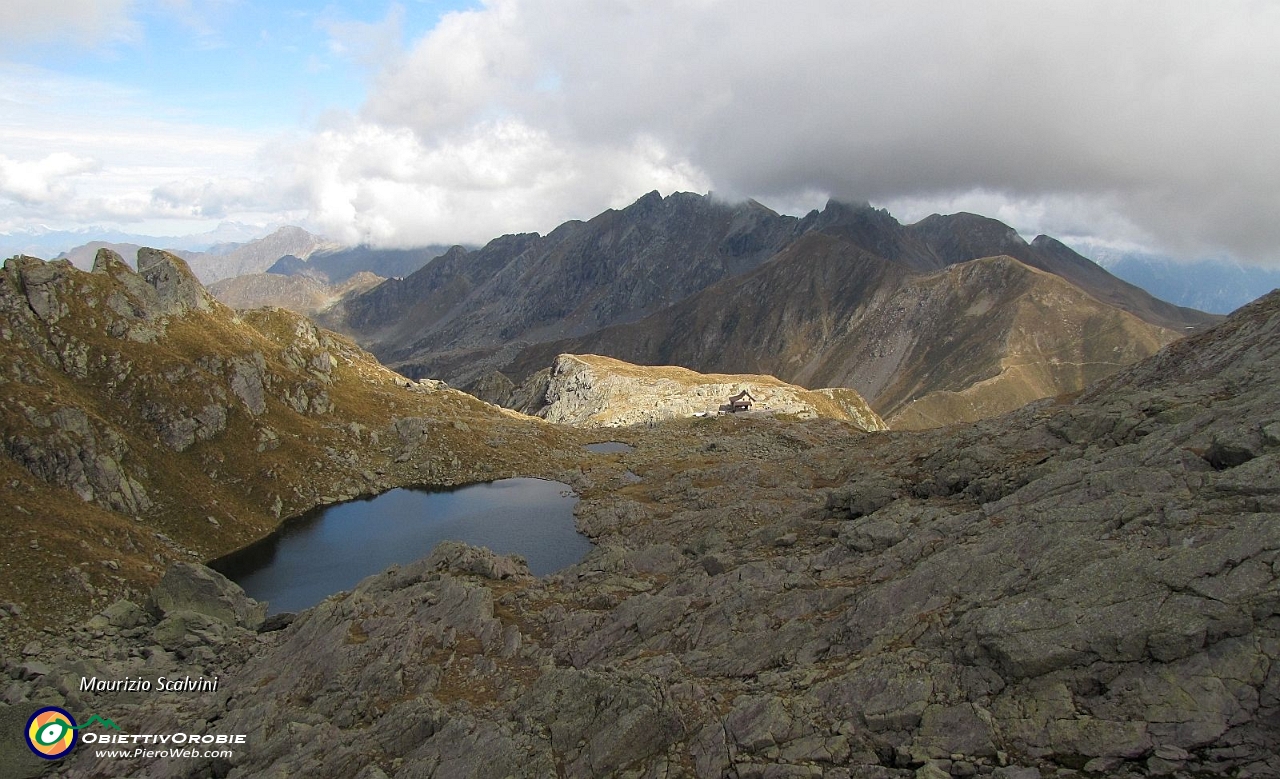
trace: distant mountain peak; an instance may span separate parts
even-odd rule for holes
[[[974,254],[978,251],[989,251],[1002,247],[1019,251],[1029,245],[1014,228],[996,219],[968,212],[959,212],[947,215],[933,214],[909,227],[937,245],[947,263],[965,261],[976,258]],[[983,246],[983,250],[975,250],[976,246]]]
[[[823,209],[823,213],[846,213],[873,212],[888,215],[888,211],[884,209],[879,209],[872,206],[869,201],[863,200],[844,200],[836,198],[829,198],[826,203]]]
[[[748,198],[745,202],[746,207],[750,210],[755,211],[760,211],[777,216],[778,212],[754,199]]]

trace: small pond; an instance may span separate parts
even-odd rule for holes
[[[395,564],[409,563],[429,554],[439,541],[454,540],[488,548],[498,553],[523,555],[535,575],[545,575],[578,562],[592,548],[589,540],[575,529],[573,511],[578,499],[564,483],[530,478],[513,478],[449,490],[395,489],[372,498],[356,500],[322,508],[287,523],[268,538],[213,562],[212,566],[240,585],[252,598],[269,602],[269,614],[309,608],[336,592],[352,589],[360,580]]]
[[[626,443],[614,441],[592,443],[584,445],[584,448],[593,453],[625,453],[633,451],[634,448]]]

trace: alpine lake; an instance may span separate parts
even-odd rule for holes
[[[241,586],[249,596],[268,603],[268,613],[292,612],[311,607],[333,594],[353,588],[359,581],[394,564],[405,564],[426,556],[441,541],[452,540],[489,548],[495,553],[523,555],[534,575],[544,576],[580,561],[593,546],[575,527],[573,510],[579,499],[565,483],[532,478],[513,478],[450,489],[397,488],[376,496],[322,507],[285,523],[280,529],[258,542],[212,562],[211,566]]]

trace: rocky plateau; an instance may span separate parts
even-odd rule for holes
[[[488,401],[561,424],[577,427],[623,427],[654,424],[666,420],[717,415],[729,411],[727,399],[745,390],[753,400],[752,410],[743,413],[787,414],[806,419],[822,417],[850,422],[863,430],[884,430],[888,428],[856,391],[846,388],[807,390],[764,375],[702,374],[675,366],[637,366],[600,355],[559,355],[550,369],[533,374],[521,387],[515,387],[500,373],[471,391]]]

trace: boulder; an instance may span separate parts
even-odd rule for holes
[[[439,544],[427,558],[426,565],[430,568],[480,576],[493,580],[525,578],[531,576],[526,562],[522,557],[511,555],[498,555],[485,548],[473,547],[460,542],[447,541]]]
[[[905,484],[900,479],[873,474],[861,476],[827,495],[827,508],[832,516],[854,519],[871,514],[904,496],[906,492]]]
[[[122,599],[113,603],[103,611],[102,615],[110,626],[121,629],[127,629],[134,628],[149,622],[149,617],[145,610],[131,601]]]
[[[226,642],[228,623],[203,613],[186,610],[179,610],[167,614],[154,629],[153,636],[156,643],[167,651],[179,651],[202,645],[219,645]]]
[[[249,598],[240,587],[213,570],[201,565],[186,563],[177,563],[169,568],[160,582],[150,595],[148,603],[151,611],[158,616],[167,616],[173,613],[187,611],[199,613],[231,625],[257,631],[265,619],[266,605]]]

